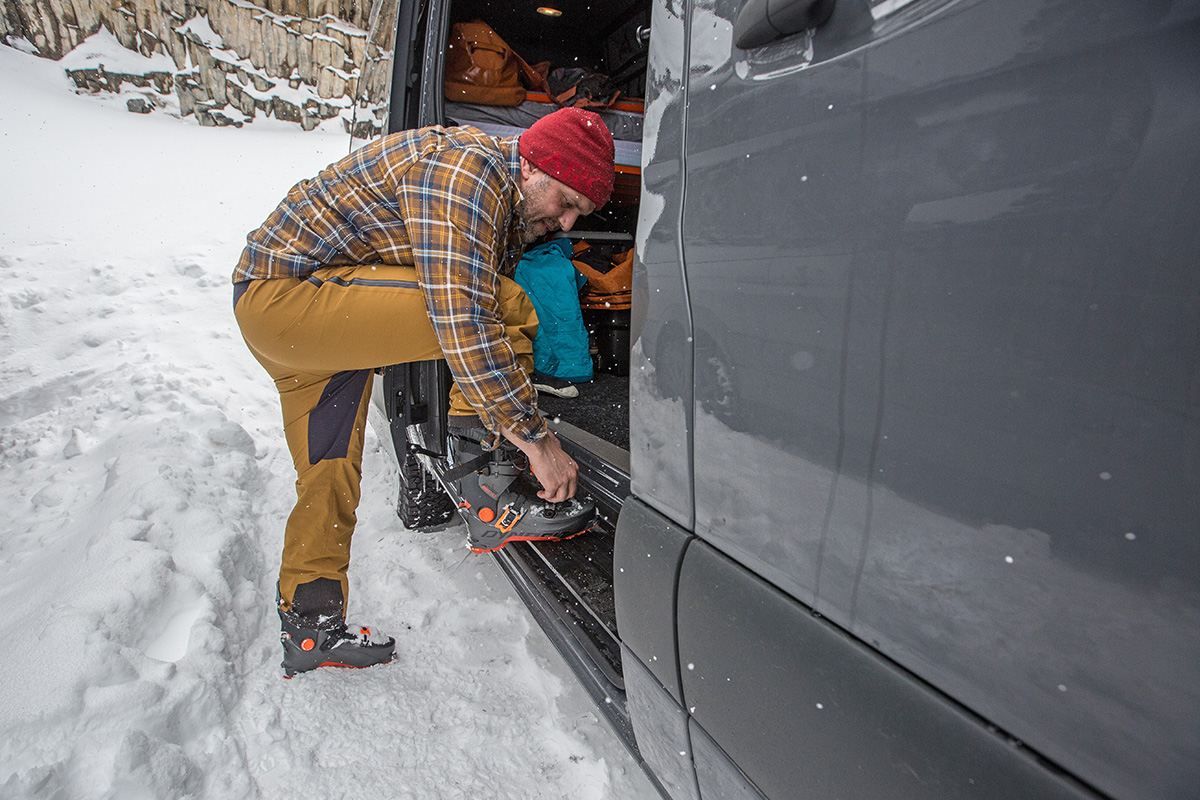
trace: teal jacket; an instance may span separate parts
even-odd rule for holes
[[[538,315],[539,327],[533,345],[535,369],[539,372],[573,382],[586,382],[593,378],[593,365],[589,350],[588,334],[583,323],[578,293],[586,278],[575,269],[571,260],[573,250],[570,241],[564,238],[549,241],[525,252],[518,265],[514,278],[530,298]]]

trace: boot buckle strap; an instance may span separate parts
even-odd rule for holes
[[[455,482],[460,480],[467,475],[471,474],[478,471],[490,463],[493,459],[492,453],[486,452],[457,466],[452,468],[442,475],[442,479],[446,482]]]

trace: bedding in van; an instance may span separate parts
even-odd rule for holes
[[[528,99],[516,106],[500,106],[471,104],[447,101],[445,105],[445,115],[457,124],[470,124],[480,127],[478,123],[491,123],[519,128],[528,128],[538,119],[558,109],[558,105]],[[610,109],[603,110],[589,109],[597,111],[608,127],[615,140],[640,142],[642,134],[642,113]]]

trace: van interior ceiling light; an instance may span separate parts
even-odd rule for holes
[[[551,17],[561,17],[563,12],[559,9],[546,6],[537,7],[537,12],[540,14]]]

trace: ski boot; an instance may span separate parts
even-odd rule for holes
[[[298,613],[294,599],[292,609],[284,612],[280,603],[281,639],[284,652],[282,666],[286,678],[290,679],[297,673],[327,666],[364,668],[394,660],[395,638],[373,636],[369,628],[360,626],[357,633],[350,633],[341,611],[341,588],[339,583],[325,578],[297,586],[297,597],[315,584],[326,582],[335,586],[338,596],[336,603],[329,603],[328,613]]]
[[[444,479],[468,528],[468,545],[473,554],[498,550],[511,541],[556,541],[570,538],[590,530],[597,521],[595,503],[587,498],[574,497],[559,503],[548,502],[537,496],[541,486],[531,472],[524,454],[505,440],[493,451],[483,450],[482,442],[488,434],[475,417],[468,417],[476,426],[466,427],[452,417],[450,427],[450,447],[453,466]]]

